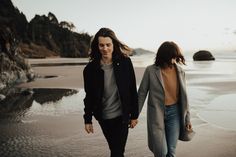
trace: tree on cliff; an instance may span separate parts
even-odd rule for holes
[[[75,29],[75,25],[71,22],[61,21],[59,25],[60,27],[65,28],[71,31],[74,31]]]

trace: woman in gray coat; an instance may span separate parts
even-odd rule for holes
[[[191,130],[192,128],[190,121],[189,106],[187,98],[185,78],[185,74],[181,67],[177,64],[185,64],[185,60],[183,55],[182,55],[178,46],[174,42],[170,42],[166,41],[159,48],[157,52],[155,60],[155,64],[148,66],[145,71],[138,91],[138,95],[139,111],[141,112],[144,103],[147,95],[149,93],[148,99],[147,114],[148,143],[149,148],[153,153],[155,157],[175,157],[175,152],[178,139],[184,140],[182,136],[186,130]]]

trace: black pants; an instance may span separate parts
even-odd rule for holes
[[[125,147],[127,139],[128,133],[128,123],[124,122],[123,121],[122,117],[117,117],[117,118],[106,120],[100,121],[99,123],[102,129],[104,135],[108,143],[110,151],[111,151],[111,157],[124,157]]]

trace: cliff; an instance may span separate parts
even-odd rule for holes
[[[89,46],[91,38],[90,34],[84,33],[77,33],[72,31],[75,26],[71,23],[64,21],[59,22],[54,14],[49,12],[47,16],[45,15],[40,16],[36,15],[29,23],[24,14],[17,9],[10,0],[0,0],[1,5],[0,6],[0,21],[1,27],[6,27],[10,28],[16,39],[17,39],[18,45],[21,50],[19,53],[21,53],[23,57],[32,58],[41,58],[54,56],[67,57],[88,57]]]
[[[19,54],[20,50],[18,46],[18,43],[13,31],[8,27],[4,26],[0,26],[0,77],[0,90],[6,87],[8,87],[17,83],[23,82],[30,81],[34,79],[34,74],[30,66],[23,57]]]
[[[32,70],[30,66],[26,61],[25,58],[42,58],[54,56],[65,57],[88,57],[89,45],[91,38],[91,36],[86,33],[82,33],[80,34],[72,31],[74,27],[74,25],[65,21],[59,22],[54,14],[50,13],[47,16],[43,15],[42,16],[36,15],[29,23],[24,14],[17,9],[10,0],[0,0],[0,74],[0,90],[20,82],[30,81],[34,79],[35,75]]]
[[[44,54],[47,58],[47,54],[53,56],[57,55],[63,57],[86,57],[88,56],[89,46],[91,38],[91,36],[86,33],[82,33],[80,34],[72,31],[70,30],[74,27],[73,24],[68,23],[64,21],[58,23],[58,21],[55,15],[49,12],[48,16],[43,15],[41,16],[37,15],[29,22],[28,37],[27,41],[28,45],[32,47],[32,48],[36,47],[32,45],[41,46],[49,50],[48,53]],[[27,52],[23,55],[27,56]],[[50,51],[52,51],[51,55]],[[40,55],[42,56],[42,52]]]

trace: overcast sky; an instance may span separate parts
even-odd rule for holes
[[[124,42],[129,46],[133,48],[141,47],[155,52],[162,42],[167,41],[175,41],[185,51],[195,51],[200,49],[215,50],[236,50],[236,0],[12,0],[15,6],[26,15],[28,22],[37,14],[42,15],[51,12],[56,16],[59,21],[66,21],[74,23],[78,32],[87,32],[91,35],[93,35],[102,27],[108,27],[114,30],[119,39]]]

